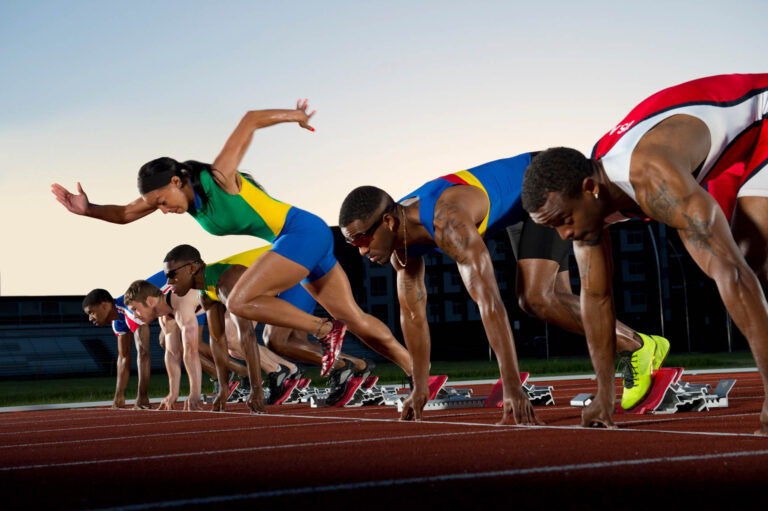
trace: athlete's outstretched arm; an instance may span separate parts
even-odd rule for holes
[[[213,301],[207,298],[202,298],[201,302],[206,312],[206,316],[210,338],[210,343],[216,369],[217,377],[219,384],[219,393],[214,399],[212,411],[224,411],[228,396],[228,388],[226,384],[228,380],[228,372],[227,363],[229,359],[228,355],[226,334],[225,332],[224,307],[221,303]]]
[[[73,194],[57,183],[53,184],[51,189],[57,200],[69,211],[76,214],[95,218],[113,223],[124,224],[132,222],[154,212],[157,208],[149,204],[140,197],[127,205],[101,205],[90,203],[86,194],[78,181],[77,186],[78,194]]]
[[[134,341],[137,351],[138,387],[137,392],[137,396],[134,408],[139,409],[147,409],[151,408],[148,393],[151,370],[150,336],[150,330],[148,325],[145,324],[140,326],[134,333]]]
[[[496,355],[503,383],[504,411],[501,423],[510,423],[512,416],[517,424],[533,424],[539,422],[531,404],[522,386],[512,332],[507,313],[499,291],[491,258],[486,246],[477,229],[476,224],[465,205],[456,201],[440,198],[435,207],[435,242],[442,251],[457,262],[459,272],[470,296],[477,303],[485,331],[490,344]]]
[[[177,323],[172,319],[167,316],[163,316],[158,319],[162,329],[161,336],[165,336],[164,347],[165,351],[164,358],[169,384],[169,392],[167,396],[163,398],[161,402],[158,406],[157,410],[173,410],[179,394],[181,371],[180,365],[182,357],[181,352],[182,348],[179,329]]]
[[[658,157],[647,163],[642,174],[633,184],[637,191],[638,202],[644,212],[653,218],[677,229],[687,249],[700,268],[715,281],[725,306],[739,328],[747,339],[762,377],[765,395],[761,416],[761,434],[768,435],[768,305],[758,279],[746,262],[734,240],[727,221],[721,209],[712,197],[702,189],[685,169],[685,163],[679,163],[673,158]]]
[[[598,384],[597,395],[591,404],[582,411],[582,425],[587,427],[596,424],[611,428],[615,427],[612,418],[615,396],[614,378],[615,374],[614,364],[616,347],[616,333],[615,329],[616,317],[612,291],[612,267],[610,238],[606,228],[598,245],[592,245],[582,242],[574,242],[574,253],[578,264],[581,282],[580,302],[583,326]]]
[[[117,335],[118,355],[116,369],[117,376],[115,393],[111,409],[119,409],[125,406],[125,398],[124,394],[130,374],[130,362],[131,340],[132,335],[127,333]]]
[[[238,193],[241,184],[236,180],[235,176],[241,162],[250,145],[254,131],[280,123],[289,122],[296,122],[303,128],[313,131],[315,130],[309,124],[310,118],[314,115],[314,111],[307,113],[308,103],[306,99],[297,101],[296,109],[275,109],[250,111],[246,113],[228,139],[220,153],[212,164],[214,178],[221,188],[231,193]]]
[[[431,342],[426,311],[427,295],[425,284],[425,265],[422,257],[410,258],[406,263],[406,267],[398,264],[393,254],[391,262],[397,271],[397,289],[400,306],[400,321],[407,349],[411,358],[413,387],[412,391],[403,404],[401,419],[406,420],[414,419],[418,421],[422,420],[422,414],[429,397],[428,380],[430,369],[430,350]]]
[[[195,312],[198,300],[194,293],[188,293],[183,297],[172,295],[171,300],[174,310],[174,314],[181,331],[183,351],[183,360],[189,380],[189,395],[184,404],[184,410],[201,410],[202,406],[200,401],[201,391],[201,366],[198,345],[199,340],[198,335],[199,326]]]

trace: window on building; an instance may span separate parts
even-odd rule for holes
[[[640,292],[632,292],[625,290],[624,293],[624,308],[627,313],[635,313],[646,312],[648,309],[647,294]]]
[[[388,284],[386,276],[376,276],[370,278],[371,296],[383,296],[387,295],[388,291]]]

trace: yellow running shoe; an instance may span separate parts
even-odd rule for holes
[[[653,369],[658,370],[662,365],[668,353],[670,346],[670,342],[665,338],[660,336],[654,335],[649,336],[655,341],[656,345],[654,356]]]
[[[623,375],[623,391],[621,399],[621,407],[626,410],[633,408],[644,398],[651,386],[651,375],[656,347],[656,343],[652,337],[639,333],[638,334],[643,341],[643,346],[633,352],[625,352],[620,360],[619,365]]]

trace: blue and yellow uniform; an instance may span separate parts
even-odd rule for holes
[[[489,202],[489,210],[477,228],[480,236],[491,235],[524,219],[526,215],[521,203],[521,192],[524,173],[532,158],[532,153],[525,153],[514,157],[494,161],[476,167],[440,177],[427,183],[400,199],[400,203],[411,198],[418,198],[420,221],[434,240],[434,220],[435,206],[439,198],[445,190],[453,186],[461,185],[477,187],[484,192]],[[434,250],[441,251],[436,247],[424,247],[415,248],[419,256]]]
[[[213,301],[220,302],[217,292],[217,287],[222,275],[234,265],[240,265],[248,267],[266,252],[270,250],[273,246],[268,245],[231,256],[214,263],[206,265],[204,269],[205,288],[200,293]],[[310,314],[314,313],[316,301],[299,283],[276,296],[290,303],[301,310]]]
[[[214,235],[248,235],[257,237],[273,243],[271,250],[305,267],[310,272],[305,282],[317,280],[329,272],[337,262],[333,254],[333,237],[329,228],[322,219],[310,213],[272,198],[253,183],[241,175],[241,188],[239,194],[228,194],[217,185],[208,171],[201,171],[200,182],[208,200],[204,207],[199,197],[195,196],[195,206],[187,210],[205,230]]]

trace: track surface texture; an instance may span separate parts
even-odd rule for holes
[[[536,381],[536,385],[554,385],[555,406],[535,407],[546,427],[496,426],[502,411],[482,408],[426,412],[423,423],[398,422],[396,409],[382,406],[342,409],[296,405],[268,407],[267,415],[250,415],[242,404],[231,406],[223,413],[206,412],[110,410],[102,408],[0,414],[0,481],[5,509],[152,509],[159,508],[216,509],[247,505],[284,507],[334,505],[355,509],[470,509],[484,504],[533,505],[544,509],[564,505],[571,509],[592,509],[602,505],[627,509],[684,505],[707,509],[762,498],[768,485],[768,437],[755,436],[762,402],[762,386],[757,373],[684,375],[683,381],[715,385],[722,378],[738,379],[729,396],[729,408],[664,415],[615,415],[619,430],[579,428],[580,410],[569,406],[570,399],[580,392],[594,392],[595,381]],[[474,386],[474,396],[488,395],[491,385]]]

